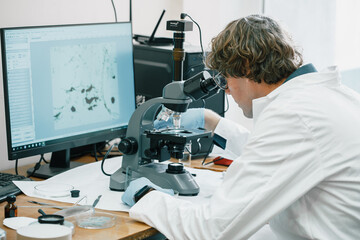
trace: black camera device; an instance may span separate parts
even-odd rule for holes
[[[167,28],[165,29],[172,31],[179,31],[183,32],[184,31],[192,31],[193,29],[193,23],[191,21],[181,20],[170,20],[168,21],[167,22]]]

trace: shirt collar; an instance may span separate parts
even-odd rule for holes
[[[299,76],[308,73],[314,73],[313,71],[309,71],[301,70],[300,73],[297,71],[304,67],[313,64],[308,64],[301,67],[288,77],[286,81],[292,80],[290,79],[297,77],[297,81],[292,81],[286,84],[283,84],[274,90],[266,96],[253,100],[253,118],[254,122],[255,122],[265,107],[280,93],[287,90],[295,87],[323,83],[327,82],[327,84],[339,84],[340,78],[338,70],[336,66],[332,66],[325,69],[318,74],[312,74],[305,76]],[[310,66],[308,67],[308,70],[312,70]],[[316,71],[315,67],[312,68]]]
[[[285,80],[283,84],[292,79],[298,76],[309,73],[316,72],[317,72],[317,71],[313,64],[309,63],[310,64],[307,64],[303,66],[302,66],[296,70]]]

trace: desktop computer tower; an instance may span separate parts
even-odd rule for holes
[[[162,96],[162,91],[164,86],[173,81],[173,46],[152,46],[141,44],[134,44],[134,61],[135,93],[138,105],[149,99]],[[185,57],[183,65],[183,79],[186,80],[198,73],[204,70],[204,65],[201,51],[194,49],[185,49]],[[220,91],[220,92],[204,101],[200,100],[192,102],[188,108],[204,107],[212,110],[218,113],[219,115],[224,116],[224,109],[225,95],[224,91]],[[196,143],[192,143],[192,155],[195,157],[204,157],[212,147],[212,138],[204,138],[200,140],[200,146]]]
[[[137,104],[141,104],[142,101],[162,96],[162,91],[164,86],[173,81],[173,59],[172,52],[173,46],[152,46],[140,44],[134,44],[134,60],[135,94],[137,97]],[[185,57],[183,65],[183,79],[185,80],[204,70],[204,65],[202,56],[200,51],[196,49],[185,49]],[[198,107],[203,107],[211,109],[224,117],[224,91],[220,91],[219,93],[205,100],[205,107],[203,101],[199,100],[191,103],[189,107],[191,108]]]

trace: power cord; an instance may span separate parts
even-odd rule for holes
[[[189,15],[185,13],[181,13],[180,17],[181,19],[185,19],[185,17],[187,17],[198,27],[199,31],[200,45],[203,58],[204,57],[205,57],[203,48],[202,39],[202,34],[200,25]],[[222,114],[226,113],[228,111],[229,107],[229,103],[227,95],[225,93],[226,103],[226,108]],[[188,74],[191,69],[186,73]],[[205,106],[205,101],[204,104]],[[196,66],[198,66],[197,64]]]
[[[98,152],[97,148],[97,144],[95,142],[94,147],[94,151],[93,149],[94,153],[94,157],[96,162],[98,161],[98,153],[100,153],[100,156],[102,156],[102,153],[100,152]]]
[[[114,146],[118,146],[118,143],[114,143],[114,144],[110,146],[110,147],[106,153],[103,159],[102,158],[101,167],[101,171],[102,171],[104,175],[109,176],[111,176],[111,174],[106,173],[103,166],[104,166],[104,163],[107,158],[109,154],[112,150]]]
[[[93,146],[93,151],[91,151],[91,156],[94,157],[96,162],[99,161],[99,157],[104,157],[104,156],[106,152],[105,150],[106,146],[110,146],[110,145],[109,141],[106,141],[105,144],[101,145],[95,143]],[[118,153],[117,149],[110,152],[113,153]],[[118,155],[109,155],[112,157]]]
[[[200,45],[202,53],[202,56],[204,56],[204,53],[202,41],[202,35],[200,25],[189,15],[185,13],[181,13],[180,17],[181,19],[185,19],[185,17],[191,18],[190,19],[191,21],[196,24],[199,30]]]
[[[225,110],[221,113],[224,114],[229,110],[229,103],[228,96],[229,95],[225,94],[226,106]]]
[[[115,18],[115,22],[117,22],[117,14],[116,9],[114,3],[114,1],[112,0],[111,1],[114,13]]]
[[[31,174],[30,174],[26,177],[32,177],[35,173],[41,166],[41,162],[44,161],[45,163],[49,163],[45,160],[44,155],[45,154],[41,154],[40,157],[39,161],[35,164],[34,168]],[[16,167],[16,172],[17,170],[17,165]]]
[[[16,175],[20,175],[18,173],[18,159],[16,159],[15,164],[15,171]]]

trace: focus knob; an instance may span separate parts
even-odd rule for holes
[[[128,138],[122,139],[118,146],[118,148],[121,153],[130,155],[136,153],[138,149],[138,145],[136,139],[132,137],[130,137]]]
[[[144,152],[145,156],[151,159],[155,159],[158,155],[158,153],[157,149],[146,149]]]
[[[184,167],[182,163],[172,163],[168,164],[168,167],[166,171],[168,173],[174,174],[178,174],[185,173]]]

